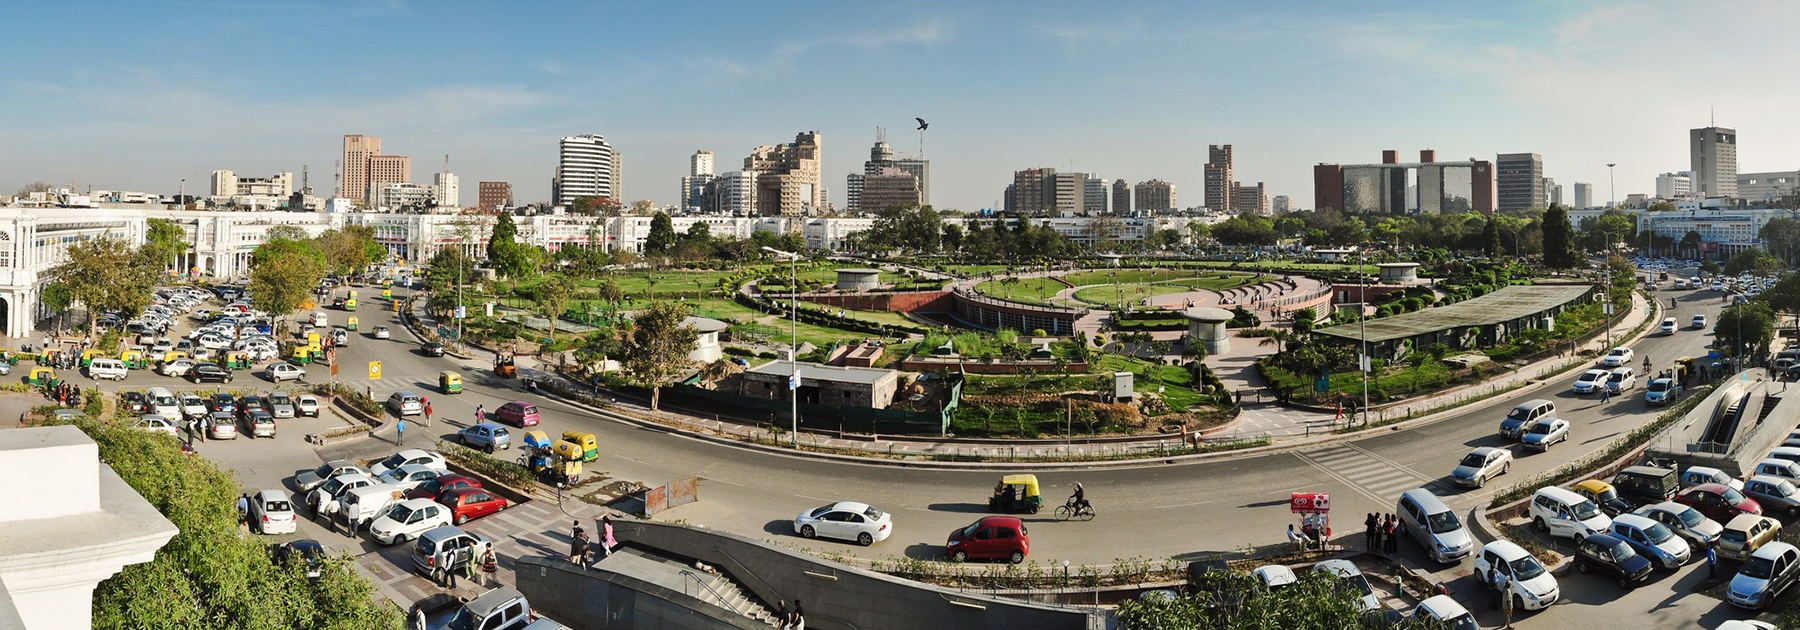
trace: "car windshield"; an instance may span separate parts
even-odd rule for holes
[[[1579,380],[1584,381],[1596,381],[1607,374],[1603,372],[1594,371],[1592,372],[1584,373]]]
[[[1736,489],[1729,486],[1724,486],[1719,494],[1729,503],[1735,505],[1745,500],[1745,496]]]
[[[1340,573],[1337,583],[1339,587],[1348,592],[1354,592],[1361,596],[1372,595],[1372,590],[1365,577],[1359,574],[1351,575],[1341,575]]]
[[[396,453],[382,462],[382,465],[387,468],[397,468],[406,462],[406,458],[403,454]]]
[[[1486,455],[1481,453],[1471,453],[1463,458],[1460,463],[1459,466],[1478,467],[1483,466],[1486,462]]]
[[[403,523],[411,516],[413,510],[408,506],[401,504],[393,507],[386,516],[391,520],[396,522]]]
[[[1476,622],[1471,613],[1466,612],[1454,619],[1448,620],[1447,625],[1454,630],[1479,630],[1479,626]]]
[[[482,620],[480,615],[467,608],[462,608],[457,613],[448,623],[445,627],[448,630],[477,630]]]
[[[1660,523],[1652,523],[1651,526],[1643,530],[1645,535],[1652,544],[1661,544],[1673,537],[1673,533],[1664,525]]]
[[[1507,416],[1508,419],[1523,419],[1530,414],[1530,409],[1520,408],[1515,408]]]
[[[342,478],[334,477],[327,482],[323,489],[325,495],[336,495],[343,484]]]
[[[1582,500],[1571,507],[1573,512],[1577,520],[1584,521],[1600,516],[1600,512],[1593,502]]]
[[[334,469],[334,465],[331,463],[326,463],[317,468],[313,472],[315,476],[322,478],[328,478]]]
[[[1528,555],[1508,563],[1511,566],[1514,577],[1518,580],[1530,580],[1545,573],[1545,568],[1533,557]]]
[[[1791,482],[1784,479],[1773,485],[1773,494],[1784,497],[1793,496],[1796,492],[1800,492],[1800,488],[1798,488]]]
[[[268,398],[268,400],[271,404],[280,405],[285,405],[291,403],[290,399],[284,394],[277,394]]]
[[[1460,523],[1454,513],[1449,511],[1445,511],[1436,514],[1432,514],[1427,517],[1429,529],[1432,533],[1447,533],[1461,528]]]
[[[981,522],[974,523],[962,530],[963,538],[968,539],[973,539],[976,533],[981,527]]]
[[[1658,380],[1652,382],[1647,390],[1654,393],[1662,392],[1668,389],[1668,383],[1665,381]]]
[[[819,518],[831,511],[835,504],[828,505],[817,508],[809,512],[809,516],[812,518]]]
[[[1615,560],[1622,562],[1636,555],[1630,546],[1621,540],[1611,547],[1611,552]]]
[[[1694,528],[1701,524],[1705,517],[1695,510],[1691,508],[1686,508],[1681,511],[1676,513],[1676,515],[1686,528]]]
[[[1773,563],[1770,559],[1759,557],[1753,557],[1742,566],[1741,574],[1754,578],[1763,579],[1768,579],[1772,574],[1772,567]]]
[[[872,507],[869,507],[863,511],[864,516],[873,521],[879,521],[885,514],[879,510]]]
[[[1615,488],[1608,487],[1607,488],[1596,493],[1595,498],[1601,502],[1610,502],[1618,499],[1618,495]]]
[[[1541,422],[1531,426],[1528,433],[1535,434],[1546,434],[1550,433],[1554,425],[1546,422]]]

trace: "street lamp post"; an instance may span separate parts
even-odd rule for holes
[[[762,246],[763,251],[789,258],[791,268],[790,295],[791,336],[789,353],[790,373],[789,390],[790,388],[792,438],[795,448],[798,449],[798,388],[800,380],[797,364],[797,261],[800,254]]]
[[[1609,207],[1616,207],[1616,178],[1614,174],[1614,167],[1616,167],[1616,163],[1608,163],[1609,173]]]
[[[1362,413],[1364,426],[1368,425],[1369,421],[1368,412],[1369,403],[1368,394],[1368,381],[1369,373],[1373,368],[1371,359],[1369,359],[1366,332],[1366,268],[1364,264],[1364,253],[1360,246],[1358,250],[1359,260],[1359,334],[1361,341],[1361,355],[1359,359],[1359,370],[1362,374]]]

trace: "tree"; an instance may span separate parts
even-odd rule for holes
[[[1309,333],[1313,328],[1317,319],[1317,315],[1314,309],[1308,308],[1296,310],[1292,313],[1293,323],[1293,331],[1300,333]]]
[[[1800,221],[1786,217],[1771,218],[1758,232],[1758,237],[1769,251],[1779,256],[1781,260],[1791,264],[1796,263],[1796,255],[1800,253]]]
[[[658,212],[652,216],[648,234],[645,241],[644,248],[645,252],[651,254],[666,254],[677,241],[677,236],[672,224],[672,220],[666,213]]]
[[[942,228],[941,246],[946,250],[953,251],[960,250],[964,237],[964,230],[960,225],[952,223],[945,223]]]
[[[297,226],[296,225],[278,225],[268,228],[265,233],[265,241],[269,240],[284,239],[298,241],[308,240],[309,237],[303,229]]]
[[[1172,598],[1142,598],[1125,600],[1118,605],[1119,626],[1140,630],[1303,630],[1373,627],[1359,607],[1360,591],[1341,587],[1334,573],[1320,571],[1303,571],[1295,583],[1273,592],[1265,592],[1255,578],[1245,573],[1215,571],[1199,577],[1186,593]],[[1418,630],[1449,626],[1416,616],[1399,621],[1395,627],[1400,630]]]
[[[71,299],[86,306],[88,313],[88,329],[93,331],[100,312],[116,312],[135,314],[147,306],[152,288],[157,278],[157,269],[146,265],[148,258],[135,251],[122,239],[109,236],[101,236],[70,245],[67,249],[68,261],[49,272],[51,279],[65,286]]]
[[[1767,276],[1772,275],[1784,267],[1782,259],[1760,249],[1750,248],[1735,255],[1724,265],[1724,274],[1734,276],[1749,273],[1760,276]]]
[[[1214,237],[1222,243],[1235,246],[1270,246],[1276,244],[1277,236],[1273,224],[1269,219],[1250,213],[1244,213],[1213,226],[1211,231]]]
[[[1482,240],[1484,253],[1491,257],[1498,257],[1502,255],[1500,231],[1500,221],[1495,218],[1490,218],[1484,227]]]
[[[1758,296],[1759,300],[1766,301],[1775,312],[1800,313],[1800,273],[1789,273],[1782,276],[1776,284]],[[1800,316],[1794,319],[1797,335],[1800,335]]]
[[[1774,316],[1768,304],[1761,301],[1753,301],[1748,303],[1731,306],[1722,312],[1713,330],[1715,344],[1724,348],[1729,356],[1746,358],[1745,368],[1751,366],[1769,353],[1773,338]]]
[[[647,216],[652,214],[656,210],[653,202],[646,200],[637,200],[630,203],[632,216]]]
[[[612,198],[593,196],[581,196],[572,199],[570,209],[572,213],[591,216],[614,216],[618,214],[624,205]]]
[[[15,195],[19,197],[27,197],[33,193],[44,192],[49,192],[52,188],[51,184],[40,180],[29,183],[21,186],[15,191]]]
[[[1545,213],[1543,224],[1544,265],[1553,269],[1567,269],[1577,267],[1580,263],[1580,256],[1574,245],[1574,230],[1569,220],[1566,209],[1558,204],[1553,204]]]
[[[1691,253],[1695,258],[1699,258],[1699,250],[1703,240],[1702,235],[1696,231],[1690,230],[1680,241],[1682,251],[1686,253]]]
[[[540,312],[549,322],[547,337],[554,342],[557,322],[565,311],[577,287],[573,281],[560,274],[552,274],[535,287],[534,301]]]
[[[688,357],[697,343],[697,330],[683,323],[689,314],[689,308],[685,303],[656,300],[635,315],[629,345],[624,348],[620,358],[624,372],[635,384],[651,389],[651,410],[659,409],[660,388],[668,385],[691,363]]]
[[[313,250],[287,249],[256,258],[252,268],[250,289],[253,294],[252,301],[256,308],[269,312],[279,319],[294,311],[307,301],[325,273],[326,267],[322,255]],[[292,242],[284,240],[265,244],[257,250],[272,246]]]
[[[510,213],[501,213],[491,231],[488,246],[488,261],[499,275],[516,280],[531,275],[536,268],[532,255],[526,246],[517,242],[518,229]]]
[[[158,434],[83,418],[76,421],[53,420],[48,424],[73,424],[97,444],[99,459],[180,530],[148,562],[130,565],[99,584],[92,594],[92,627],[98,630],[179,629],[264,630],[287,629],[318,630],[400,630],[404,623],[396,608],[377,597],[375,588],[355,571],[345,555],[327,556],[311,567],[322,572],[318,579],[309,579],[303,564],[277,564],[262,541],[240,534],[234,503],[240,493],[238,480],[208,461],[183,456],[175,439]]]
[[[928,205],[900,204],[880,210],[873,225],[867,232],[864,243],[877,251],[889,251],[898,250],[902,252],[931,253],[938,251],[942,242],[944,227],[939,214]]]
[[[173,263],[179,268],[181,263],[174,263],[175,259],[187,250],[186,232],[180,225],[171,220],[151,217],[147,222],[146,242],[145,247],[153,254],[153,258],[159,262],[159,269],[166,269]]]
[[[45,285],[41,291],[39,299],[43,307],[56,313],[56,336],[61,338],[66,311],[73,302],[74,297],[68,284],[61,281],[55,281]]]
[[[386,249],[374,241],[374,231],[370,226],[352,225],[340,230],[328,230],[321,234],[315,241],[319,250],[323,255],[329,271],[339,274],[347,274],[366,267],[373,263],[386,257],[387,253]]]

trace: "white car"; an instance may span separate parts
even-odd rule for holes
[[[196,340],[201,346],[215,351],[222,350],[229,348],[231,344],[230,340],[220,335],[213,333],[207,333],[199,336]]]
[[[1574,392],[1583,394],[1598,391],[1605,386],[1606,381],[1610,376],[1611,372],[1603,369],[1590,369],[1582,374],[1574,383],[1572,388]]]
[[[1531,425],[1521,438],[1521,442],[1524,447],[1538,450],[1546,450],[1556,442],[1566,441],[1570,425],[1567,421],[1559,418],[1542,418]]]
[[[189,419],[202,418],[206,417],[209,413],[205,400],[198,395],[193,393],[182,393],[177,397],[178,405],[181,409],[184,416]]]
[[[1691,327],[1697,329],[1704,329],[1707,325],[1707,316],[1703,314],[1698,314],[1693,317],[1691,323]]]
[[[391,333],[389,328],[385,325],[377,325],[373,327],[373,337],[377,339],[391,339]]]
[[[1609,375],[1605,385],[1609,391],[1615,394],[1619,394],[1625,390],[1635,388],[1636,380],[1634,369],[1627,367],[1621,367],[1613,370]]]
[[[1477,630],[1479,626],[1471,613],[1449,595],[1435,595],[1419,603],[1411,614],[1413,618],[1435,622],[1435,627],[1442,627],[1454,630]]]
[[[255,531],[262,534],[287,534],[297,531],[297,518],[289,497],[285,491],[277,489],[262,490],[250,499],[248,522]]]
[[[308,494],[308,504],[317,513],[351,489],[369,486],[375,483],[371,477],[358,473],[343,473],[329,479],[317,487]]]
[[[386,406],[395,414],[402,417],[410,415],[423,415],[423,397],[411,391],[402,391],[393,393],[386,402]]]
[[[394,505],[384,514],[373,521],[369,527],[372,537],[382,544],[401,544],[433,529],[451,524],[450,510],[430,499],[409,499]]]
[[[1314,573],[1326,573],[1337,580],[1345,592],[1359,593],[1357,604],[1359,612],[1375,611],[1381,608],[1379,598],[1375,595],[1366,578],[1357,566],[1352,561],[1341,559],[1334,559],[1321,562],[1313,566]]]
[[[320,404],[318,400],[315,396],[308,394],[303,394],[296,397],[294,404],[297,415],[308,417],[318,417],[320,412]]]
[[[441,454],[420,449],[408,449],[399,452],[370,467],[371,472],[377,476],[383,475],[387,471],[414,464],[442,472],[448,470],[447,463]]]
[[[1255,587],[1264,592],[1272,592],[1291,587],[1298,582],[1298,578],[1291,568],[1284,565],[1265,565],[1253,569],[1252,575],[1256,580]]]
[[[159,414],[144,414],[131,426],[147,431],[164,433],[173,437],[178,437],[184,429],[175,422]]]
[[[1556,579],[1536,558],[1516,543],[1506,540],[1498,540],[1484,546],[1475,559],[1474,573],[1478,581],[1489,588],[1499,588],[1501,577],[1510,581],[1510,596],[1514,598],[1515,609],[1524,610],[1540,610],[1557,601],[1561,592]]]
[[[863,503],[841,501],[800,513],[793,522],[795,531],[806,538],[824,537],[855,541],[859,544],[865,546],[887,539],[893,530],[891,515]]]
[[[1677,330],[1677,319],[1670,317],[1663,320],[1660,326],[1660,332],[1664,334],[1674,334]]]
[[[273,382],[280,382],[286,380],[297,380],[305,378],[305,373],[304,369],[286,362],[276,362],[268,365],[265,369],[265,375]]]
[[[421,464],[406,464],[380,474],[377,479],[378,483],[396,485],[405,491],[409,491],[446,473],[444,470],[433,469]]]
[[[185,376],[196,364],[195,360],[183,358],[169,361],[165,361],[158,365],[157,371],[165,376],[172,376],[176,377]]]
[[[1634,357],[1633,349],[1621,347],[1613,349],[1606,354],[1601,361],[1601,364],[1608,367],[1617,367],[1629,365]]]

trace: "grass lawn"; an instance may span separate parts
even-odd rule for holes
[[[1049,300],[1062,290],[1069,287],[1051,278],[1025,278],[1013,283],[1006,283],[1000,280],[985,281],[976,285],[977,290],[991,296],[1037,304],[1050,304]]]
[[[1121,286],[1099,286],[1080,289],[1073,294],[1074,299],[1093,304],[1104,305],[1117,304],[1121,299],[1132,302],[1156,295],[1188,292],[1202,289],[1219,290],[1249,284],[1255,281],[1255,276],[1246,274],[1233,274],[1226,277],[1206,277],[1151,284],[1129,284]]]
[[[822,327],[802,322],[797,325],[798,340],[803,343],[809,343],[822,348],[838,341],[858,341],[876,336],[865,333]],[[761,340],[775,343],[786,344],[790,338],[791,321],[783,320],[760,325],[769,336]]]
[[[1003,272],[1012,270],[1015,267],[1008,265],[947,265],[942,268],[948,272],[974,276],[989,272]]]
[[[850,318],[896,326],[918,327],[923,325],[908,319],[899,313],[882,311],[872,311],[849,309],[819,304],[814,305],[833,312],[842,311]]]

